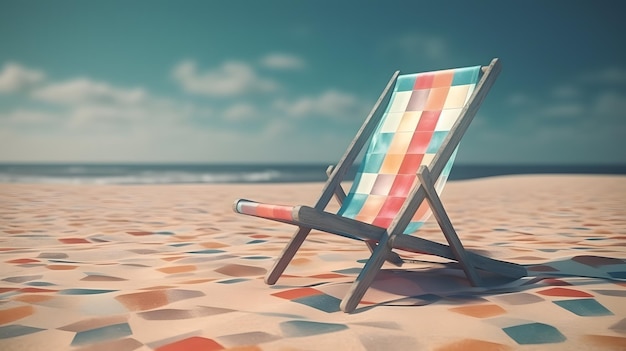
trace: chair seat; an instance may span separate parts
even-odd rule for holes
[[[387,229],[335,214],[318,210],[308,206],[292,206],[261,203],[245,199],[239,199],[233,205],[234,210],[239,213],[305,227],[342,236],[351,239],[377,243],[383,236]],[[392,248],[415,253],[436,255],[452,260],[456,259],[454,254],[448,246],[428,240],[410,235],[401,235],[393,239]],[[469,258],[477,268],[498,273],[504,276],[516,279],[527,275],[526,269],[522,266],[512,263],[497,260],[470,252],[468,252]],[[394,264],[399,265],[402,261],[400,257],[390,256],[389,261]]]

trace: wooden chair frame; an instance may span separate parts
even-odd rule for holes
[[[340,305],[341,311],[350,312],[354,310],[386,260],[399,265],[403,261],[392,249],[431,254],[458,261],[471,284],[477,286],[482,285],[482,280],[476,269],[488,271],[514,278],[519,278],[527,275],[526,268],[516,264],[493,259],[466,251],[461,243],[434,187],[434,183],[439,177],[501,70],[500,61],[496,58],[487,66],[482,67],[482,76],[470,98],[463,108],[458,119],[451,129],[429,166],[421,166],[417,173],[418,180],[395,218],[386,229],[323,211],[334,195],[341,204],[346,195],[341,186],[341,182],[372,134],[383,115],[380,110],[383,101],[389,97],[389,93],[399,74],[395,72],[347,150],[336,166],[331,166],[327,171],[328,177],[321,194],[314,206],[297,206],[293,208],[293,223],[299,227],[265,278],[267,284],[272,285],[276,283],[312,229],[320,230],[365,241],[371,251],[371,255]],[[445,245],[411,235],[402,234],[423,201],[427,201],[448,243]]]

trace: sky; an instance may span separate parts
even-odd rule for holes
[[[337,163],[395,70],[408,73],[487,64],[496,56],[501,60],[503,70],[461,143],[456,162],[466,164],[626,164],[626,20],[626,2],[561,0],[543,1],[449,1],[325,1],[138,1],[26,1],[0,0],[0,162],[129,163]]]

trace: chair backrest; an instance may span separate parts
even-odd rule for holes
[[[472,95],[481,73],[481,66],[471,67],[397,76],[394,89],[384,113],[373,134],[352,186],[338,213],[343,216],[385,228],[389,226],[399,211],[417,179],[416,173],[421,165],[430,166],[441,145]],[[404,233],[409,234],[420,228],[431,213],[425,200],[416,212]],[[441,192],[449,175],[456,153],[456,148],[435,184],[436,191]]]

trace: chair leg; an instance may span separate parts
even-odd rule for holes
[[[391,247],[387,245],[389,236],[385,233],[374,250],[370,258],[365,265],[352,285],[346,296],[345,296],[340,305],[341,310],[348,313],[353,311],[361,300],[365,293],[372,283],[376,275],[382,266],[391,251]]]
[[[418,174],[418,178],[424,188],[426,194],[426,198],[441,229],[456,259],[461,266],[470,282],[474,286],[480,286],[482,282],[470,258],[457,235],[439,197],[433,186],[433,181],[427,167],[422,166]]]
[[[288,244],[283,250],[279,257],[275,262],[273,267],[267,274],[265,278],[265,283],[269,285],[274,285],[282,274],[310,232],[312,228],[299,227],[294,234],[291,240]]]

